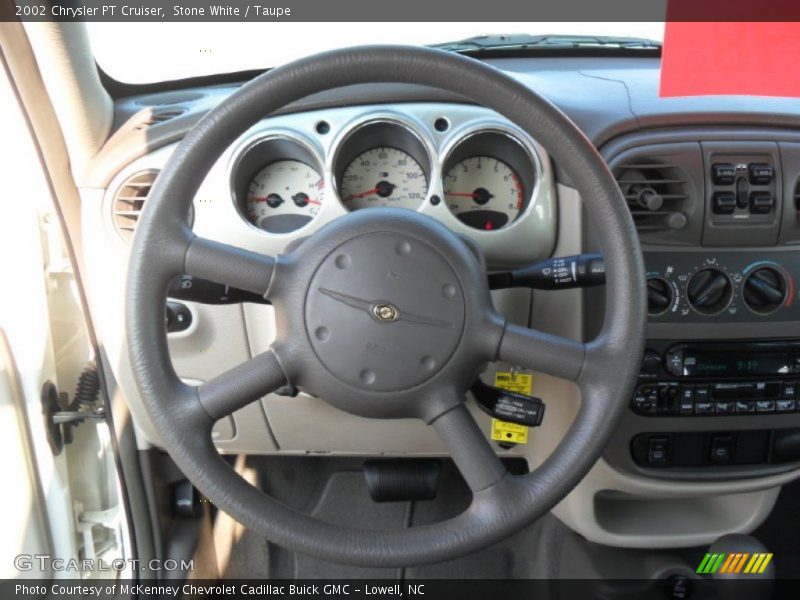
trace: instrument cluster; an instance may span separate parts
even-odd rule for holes
[[[385,111],[362,114],[345,123],[322,120],[315,114],[313,126],[298,126],[298,116],[294,114],[291,127],[268,127],[263,124],[243,138],[233,151],[229,171],[233,200],[240,216],[251,227],[266,235],[290,234],[312,228],[323,216],[381,207],[393,207],[429,213],[459,233],[475,237],[500,235],[529,218],[540,234],[552,228],[553,202],[548,158],[540,146],[509,123],[483,109],[460,107],[454,111],[426,107],[425,115]]]

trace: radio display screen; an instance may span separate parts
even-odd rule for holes
[[[705,377],[726,376],[771,375],[788,375],[800,373],[800,353],[788,351],[768,352],[759,352],[748,354],[730,351],[703,351],[687,351],[684,356],[683,367],[684,375]]]

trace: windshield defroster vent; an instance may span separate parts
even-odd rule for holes
[[[155,180],[159,172],[158,170],[149,170],[136,173],[125,180],[115,194],[113,202],[113,220],[117,229],[125,240],[131,241],[139,217]]]

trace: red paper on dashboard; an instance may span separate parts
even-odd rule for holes
[[[710,95],[750,95],[800,97],[800,22],[696,22],[668,21],[666,25],[662,58],[660,93],[661,97]],[[670,9],[682,1],[670,0]],[[751,9],[760,3],[749,0]]]

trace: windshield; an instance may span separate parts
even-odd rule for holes
[[[358,22],[328,23],[283,22],[271,23],[105,23],[93,22],[87,24],[94,54],[98,65],[113,78],[126,83],[147,83],[274,67],[304,56],[336,48],[367,44],[405,44],[424,45],[441,44],[478,36],[498,34],[617,36],[647,38],[660,42],[663,38],[664,24],[635,22],[607,23],[544,23],[540,22],[486,23],[362,23]]]

